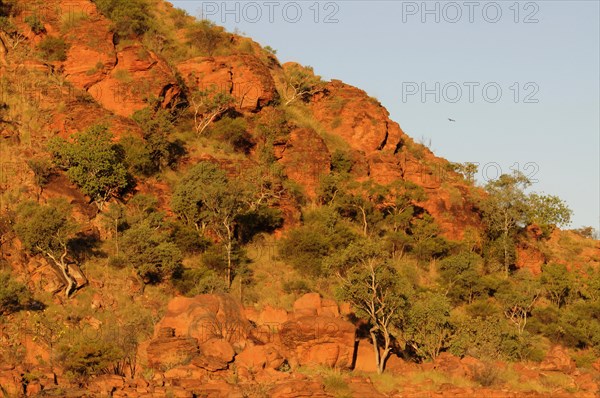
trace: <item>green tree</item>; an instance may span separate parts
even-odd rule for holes
[[[304,225],[290,230],[280,242],[280,254],[282,258],[289,262],[299,271],[314,277],[328,276],[332,270],[329,261],[329,257],[344,249],[358,237],[349,223],[345,220],[332,208],[328,206],[303,214],[304,220]]]
[[[466,315],[459,313],[452,317],[452,323],[455,328],[455,332],[452,337],[449,350],[453,354],[462,357],[468,355],[479,359],[488,360],[519,360],[518,355],[516,355],[515,348],[519,346],[519,337],[515,330],[507,324],[501,313],[499,314],[494,313],[484,318],[480,316]]]
[[[46,205],[40,205],[34,202],[27,202],[20,205],[17,211],[17,222],[15,226],[15,230],[25,249],[32,254],[40,254],[49,259],[56,268],[58,277],[63,281],[65,288],[65,295],[68,299],[74,291],[84,286],[87,282],[85,276],[77,264],[68,262],[68,257],[71,243],[74,239],[79,228],[70,215],[70,209],[65,201],[59,201]],[[79,285],[76,277],[81,281]]]
[[[155,111],[148,107],[134,113],[132,118],[138,125],[142,131],[144,142],[143,149],[149,159],[149,164],[141,170],[148,175],[161,171],[165,168],[174,164],[184,151],[181,146],[177,141],[171,141],[170,137],[174,130],[173,117],[169,111],[164,109],[159,109]]]
[[[430,214],[426,214],[421,218],[415,219],[412,223],[410,229],[412,241],[411,244],[411,250],[414,254],[419,262],[428,261],[435,257],[438,257],[445,254],[448,250],[448,243],[441,235],[440,237],[441,231],[439,226]]]
[[[312,67],[308,66],[304,67],[296,63],[292,63],[284,69],[285,95],[286,100],[285,105],[288,105],[295,101],[300,100],[305,101],[317,93],[323,90],[323,83],[320,76],[315,75]]]
[[[469,162],[464,163],[452,163],[451,166],[456,172],[461,174],[466,180],[472,183],[474,182],[474,178],[478,171],[478,164]]]
[[[552,228],[556,226],[566,226],[570,224],[571,218],[573,213],[564,202],[559,197],[550,195],[541,195],[536,193],[532,193],[528,197],[529,214],[528,215],[528,224],[537,224],[546,229]]]
[[[490,240],[497,243],[501,253],[502,265],[506,276],[508,276],[510,268],[513,263],[514,259],[510,252],[514,249],[517,230],[526,225],[527,215],[529,210],[527,198],[522,190],[530,185],[530,181],[522,174],[509,175],[503,174],[496,180],[489,181],[485,188],[488,194],[486,198],[482,200],[480,204]]]
[[[566,304],[569,297],[575,285],[573,274],[572,275],[564,264],[546,264],[542,266],[541,284],[551,302],[558,306],[559,308]]]
[[[176,245],[168,240],[168,234],[150,226],[148,223],[143,222],[125,231],[123,235],[123,250],[127,260],[136,270],[145,283],[158,283],[177,276],[182,270],[182,253]]]
[[[406,325],[404,330],[407,343],[415,352],[420,358],[429,359],[435,359],[439,355],[441,351],[449,346],[453,333],[453,327],[450,321],[450,313],[451,307],[447,298],[443,295],[431,292],[426,292],[419,295],[412,303],[407,315]]]
[[[207,129],[209,125],[228,110],[232,108],[234,103],[233,97],[228,93],[214,86],[210,88],[197,90],[191,93],[189,99],[190,109],[193,116],[196,133],[200,135]]]
[[[439,264],[439,272],[441,285],[445,288],[447,296],[460,301],[470,303],[476,298],[483,293],[483,287],[481,281],[481,269],[483,260],[480,256],[474,253],[463,252],[444,258]]]
[[[506,318],[517,328],[519,335],[523,334],[529,318],[534,307],[541,296],[542,290],[539,280],[531,275],[529,270],[524,269],[517,272],[514,278],[505,281],[499,288],[495,295],[495,297],[501,305]]]
[[[382,254],[382,249],[368,240],[351,245],[341,253],[338,268],[346,270],[339,273],[342,283],[338,292],[339,298],[351,303],[357,309],[357,315],[367,318],[371,326],[369,330],[375,353],[375,360],[378,373],[383,373],[386,361],[392,349],[393,333],[393,327],[404,324],[404,317],[410,293],[410,287],[386,261]],[[380,351],[379,341],[383,342]]]
[[[74,136],[72,143],[60,138],[53,139],[49,145],[49,149],[57,165],[66,170],[69,179],[79,187],[83,193],[91,197],[101,210],[105,202],[112,197],[120,194],[130,186],[130,177],[123,163],[121,148],[112,142],[112,137],[106,126],[93,126],[85,132]]]
[[[231,286],[234,268],[233,259],[234,247],[237,239],[236,230],[238,223],[238,217],[248,211],[248,206],[244,199],[246,194],[243,190],[243,184],[234,180],[229,180],[225,173],[212,163],[206,162],[200,162],[189,171],[176,188],[173,197],[172,207],[176,213],[203,234],[208,229],[218,237],[225,246],[227,259],[227,285]]]

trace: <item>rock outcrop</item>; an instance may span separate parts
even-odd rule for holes
[[[235,99],[235,109],[246,112],[256,112],[276,99],[278,95],[269,68],[256,57],[248,54],[212,57],[198,57],[180,63],[177,68],[190,88],[201,90],[215,90],[229,94]]]

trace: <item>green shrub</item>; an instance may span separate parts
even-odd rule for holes
[[[24,20],[35,34],[37,35],[42,33],[46,31],[44,25],[37,15],[30,15],[32,16],[27,16]]]
[[[109,342],[95,339],[87,339],[82,337],[78,337],[73,341],[65,342],[59,346],[57,356],[58,361],[64,369],[67,376],[74,381],[84,384],[90,376],[98,375],[109,372],[114,365],[123,355],[122,351],[115,345]]]
[[[131,177],[127,171],[123,162],[123,149],[112,142],[112,135],[105,126],[95,125],[82,133],[74,136],[73,142],[69,142],[61,138],[54,138],[49,144],[49,150],[58,166],[66,170],[69,179],[79,187],[83,193],[90,196],[97,204],[100,210],[107,200],[124,192],[132,184]]]
[[[195,24],[188,29],[187,36],[189,44],[201,51],[204,55],[213,56],[217,49],[226,43],[226,35],[223,28],[215,25],[214,23],[205,19],[195,23]]]
[[[241,117],[237,118],[232,118],[227,116],[214,123],[210,129],[210,136],[219,140],[229,143],[236,152],[248,153],[249,151],[254,145],[252,138],[248,131],[248,127],[245,119]]]
[[[122,255],[117,255],[113,256],[108,257],[108,265],[113,268],[117,269],[121,269],[125,268],[128,264],[128,259],[126,256]]]
[[[123,236],[122,240],[125,254],[129,262],[143,279],[145,283],[159,283],[165,280],[178,277],[182,270],[182,253],[176,245],[168,240],[167,234],[149,226],[147,222],[143,222],[126,231]]]
[[[48,36],[42,40],[38,46],[40,53],[41,57],[48,62],[63,61],[67,60],[67,54],[68,46],[66,42],[61,38],[52,37]]]
[[[209,239],[203,236],[199,236],[198,231],[193,227],[180,221],[175,221],[170,224],[170,238],[179,248],[183,253],[190,254],[194,254],[202,252],[206,250],[210,247],[211,243]]]
[[[332,154],[331,165],[331,169],[333,173],[349,173],[351,170],[354,162],[353,161],[350,154],[346,152],[342,151],[338,149]]]
[[[222,293],[227,291],[227,286],[226,281],[213,270],[203,267],[192,269],[187,269],[177,278],[173,282],[174,285],[180,293],[189,297],[201,294],[205,294]]]
[[[294,294],[298,296],[311,292],[313,290],[305,280],[297,279],[293,280],[284,282],[282,287],[284,292],[288,294]]]
[[[119,38],[129,38],[142,35],[151,29],[152,21],[148,4],[145,0],[93,0],[101,12],[113,22],[113,29]]]
[[[16,312],[24,308],[31,300],[31,295],[28,289],[22,284],[14,280],[9,272],[4,271],[0,271],[0,314],[4,314],[4,315]]]

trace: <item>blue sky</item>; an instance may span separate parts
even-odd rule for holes
[[[274,47],[281,62],[294,61],[313,66],[316,72],[326,79],[336,78],[361,88],[380,100],[406,133],[418,141],[429,143],[436,154],[456,162],[480,162],[479,181],[494,177],[500,169],[503,173],[517,168],[537,181],[530,190],[561,196],[575,212],[572,227],[587,225],[600,229],[600,1],[427,1],[213,1],[184,0],[171,3],[197,17],[202,14],[231,31],[238,30],[262,44]]]

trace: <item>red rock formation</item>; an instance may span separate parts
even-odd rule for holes
[[[287,359],[291,365],[322,365],[340,368],[351,368],[352,360],[354,351],[355,331],[354,325],[338,318],[314,316],[304,316],[284,324],[280,332],[280,337]]]
[[[301,128],[293,131],[290,135],[289,139],[281,150],[281,158],[279,161],[283,166],[288,178],[302,185],[305,189],[308,196],[314,198],[316,194],[316,190],[323,176],[328,174],[330,170],[331,158],[327,147],[323,139],[313,129]]]
[[[567,350],[560,346],[554,346],[547,354],[545,358],[540,365],[540,369],[543,371],[556,371],[568,374],[574,372],[577,368],[575,361],[571,358]]]
[[[153,368],[163,370],[176,365],[188,362],[192,359],[199,355],[198,344],[197,339],[189,336],[176,337],[172,328],[165,327],[160,329],[157,338],[151,341],[147,348],[147,352],[148,364]]]
[[[247,337],[250,329],[250,325],[244,315],[241,307],[230,295],[201,295],[193,298],[177,297],[169,302],[165,316],[155,328],[155,337],[161,329],[169,327],[175,330],[175,336],[187,336],[195,338],[201,344],[213,338],[225,339],[234,345],[244,346]]]
[[[167,64],[152,52],[146,49],[141,44],[133,44],[117,51],[115,66],[105,77],[95,84],[89,87],[88,92],[105,108],[120,116],[130,117],[135,111],[143,109],[149,105],[147,99],[152,98],[161,99],[161,105],[166,108],[181,94],[175,76]]]
[[[368,96],[364,91],[334,79],[326,85],[323,92],[313,97],[310,107],[314,116],[328,132],[340,137],[348,144],[356,162],[353,173],[357,179],[370,178],[377,183],[385,185],[397,180],[404,180],[412,182],[423,187],[427,195],[426,201],[418,204],[433,215],[442,228],[445,236],[451,239],[460,239],[467,226],[479,226],[478,216],[473,210],[473,204],[469,202],[469,188],[456,173],[448,171],[446,160],[436,157],[424,146],[417,144],[403,132],[398,124],[390,119],[388,111],[376,100]]]
[[[215,89],[232,95],[235,99],[235,106],[238,110],[248,112],[256,112],[276,99],[278,95],[269,68],[253,55],[241,54],[239,55],[212,57],[200,57],[191,59],[181,63],[177,67],[189,87],[202,90]]]

